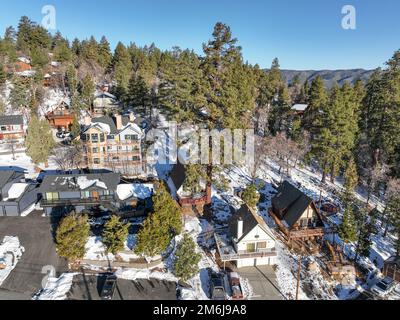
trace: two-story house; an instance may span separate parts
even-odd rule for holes
[[[108,169],[122,174],[125,176],[137,176],[143,173],[142,158],[142,140],[144,136],[143,132],[135,122],[133,114],[127,116],[117,115],[112,117],[106,116],[91,119],[86,127],[81,134],[80,138],[83,142],[85,153],[85,161],[89,169]]]
[[[23,143],[25,136],[25,130],[23,116],[21,115],[8,115],[6,116],[0,116],[0,142],[8,142]]]
[[[276,252],[275,245],[276,241],[273,233],[260,216],[245,204],[240,209],[236,211],[229,221],[228,234],[215,233],[215,237],[220,258],[222,262],[234,262],[238,268],[251,266],[272,265],[276,264]]]
[[[64,99],[54,109],[46,114],[46,118],[49,122],[52,128],[64,131],[69,131],[71,126],[72,126],[74,119],[74,114],[71,109],[70,105],[68,101]]]
[[[47,216],[68,214],[72,211],[79,212],[95,209],[100,207],[114,209],[116,206],[117,199],[116,194],[117,187],[120,181],[120,175],[116,173],[100,173],[96,174],[80,174],[58,175],[46,175],[44,178],[40,187],[41,199],[40,204]]]
[[[25,174],[21,172],[9,170],[7,171],[0,171],[0,216],[19,216],[27,210],[31,208],[35,205],[38,197],[38,184],[28,183],[25,180]]]

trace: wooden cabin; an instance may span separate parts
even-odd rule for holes
[[[74,114],[71,109],[69,104],[67,101],[63,100],[54,110],[48,113],[47,113],[46,117],[48,120],[51,126],[56,129],[65,131],[69,131],[70,128],[74,120]]]
[[[287,181],[284,181],[280,187],[279,187],[277,195],[272,200],[272,206],[269,210],[269,213],[281,230],[289,240],[293,239],[304,240],[311,240],[316,238],[320,238],[324,236],[324,224],[319,210],[312,199]]]

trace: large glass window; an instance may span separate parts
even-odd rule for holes
[[[99,148],[95,147],[93,148],[92,149],[93,154],[94,153],[98,153],[99,152]]]
[[[257,245],[257,249],[266,249],[267,245],[267,243],[265,242],[258,242]]]
[[[93,160],[94,164],[100,164],[100,159],[98,158],[94,158]]]
[[[100,142],[104,142],[105,140],[105,135],[104,134],[100,134]]]
[[[56,192],[48,192],[50,193],[46,193],[46,199],[51,201],[58,200],[59,200],[59,194]]]
[[[1,126],[0,129],[2,131],[7,131],[7,127],[5,126]]]
[[[138,140],[138,135],[125,135],[125,140],[129,140],[136,141]]]

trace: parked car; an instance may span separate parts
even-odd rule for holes
[[[385,278],[381,280],[372,287],[371,290],[373,293],[380,297],[384,297],[389,294],[395,289],[396,285],[395,281],[392,279],[388,277],[385,277]]]
[[[240,279],[239,275],[235,272],[231,272],[229,275],[229,282],[231,287],[232,295],[232,299],[235,300],[240,300],[244,299],[243,291],[241,286]]]
[[[226,292],[225,288],[224,275],[219,273],[215,273],[215,272],[209,269],[210,283],[210,298],[213,300],[226,300]]]
[[[117,277],[114,275],[109,275],[106,280],[103,286],[101,294],[101,299],[104,300],[112,300],[114,296],[115,291],[117,282]]]

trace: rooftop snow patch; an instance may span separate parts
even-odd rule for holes
[[[107,188],[106,184],[98,179],[89,180],[86,176],[81,176],[77,178],[77,183],[80,189],[83,190],[87,189],[95,185],[103,189],[107,189]]]
[[[138,198],[139,199],[143,199],[150,198],[152,195],[154,191],[154,185],[152,184],[121,184],[117,186],[117,194],[119,198],[119,199],[123,201],[132,197]]]
[[[20,244],[18,237],[14,237],[6,236],[3,241],[0,245],[0,262],[4,268],[0,270],[0,286],[4,282],[11,272],[14,269],[25,250]]]
[[[4,201],[7,201],[11,199],[18,199],[25,191],[28,186],[28,184],[26,183],[14,183],[11,187],[8,192],[8,198],[5,198]]]

